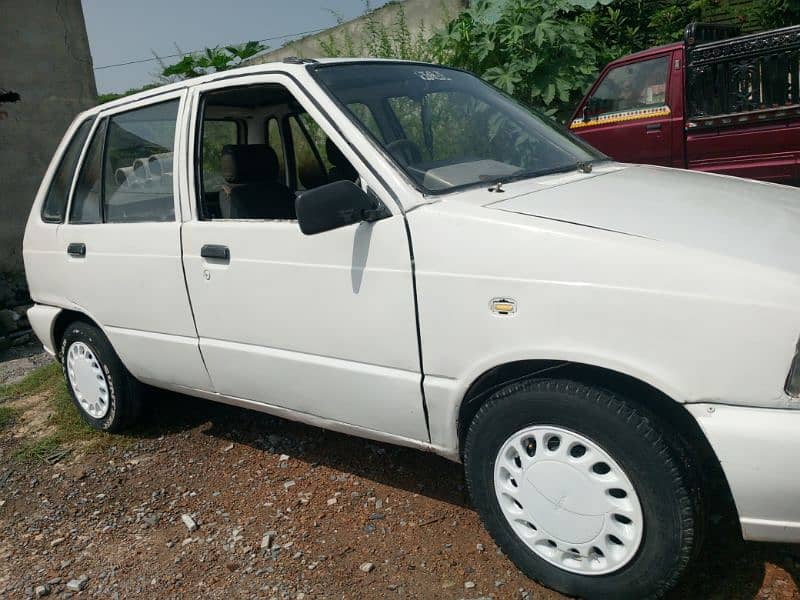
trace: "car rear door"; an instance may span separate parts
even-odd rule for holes
[[[311,236],[302,234],[295,219],[235,218],[200,219],[206,212],[197,202],[212,193],[202,179],[191,183],[193,219],[184,224],[182,241],[185,271],[204,359],[218,393],[248,402],[268,405],[278,412],[284,409],[347,425],[368,436],[370,431],[418,441],[428,441],[421,391],[421,377],[411,259],[404,217],[384,188],[321,110],[292,78],[278,73],[237,78],[235,87],[229,82],[216,82],[199,86],[194,103],[196,156],[203,161],[203,169],[191,169],[192,174],[212,171],[210,160],[221,160],[202,136],[203,106],[209,106],[211,94],[229,91],[231,105],[244,103],[235,95],[237,88],[252,98],[290,95],[295,104],[316,123],[321,141],[328,135],[359,171],[363,182],[394,212],[394,216],[372,224],[362,223]],[[268,118],[256,119],[255,115],[271,115],[270,104],[253,107],[254,118],[248,120],[250,143],[290,146],[292,138],[278,140]],[[271,147],[282,161],[283,147]],[[261,95],[257,89],[260,85],[270,87]],[[270,197],[259,197],[260,202],[270,203]]]
[[[62,266],[57,276],[66,303],[95,320],[103,329],[128,369],[141,380],[159,385],[211,389],[211,384],[201,358],[184,278],[181,257],[178,181],[182,166],[176,149],[181,140],[180,120],[185,92],[180,91],[114,108],[98,116],[81,159],[81,165],[72,189],[66,222],[58,228],[58,250]]]
[[[614,159],[623,162],[640,163],[673,166],[673,116],[669,101],[671,51],[663,54],[615,66],[606,71],[582,105],[577,117],[570,125],[570,129],[589,143]]]

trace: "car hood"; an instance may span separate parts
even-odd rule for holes
[[[487,208],[516,213],[706,250],[800,274],[800,190],[790,187],[728,177],[666,168],[642,166],[627,166],[583,177],[570,175],[551,185],[538,183],[535,190],[486,204]]]

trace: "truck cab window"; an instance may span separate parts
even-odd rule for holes
[[[665,55],[653,59],[621,66],[610,70],[587,102],[587,116],[591,117],[603,114],[662,106],[666,105],[666,85],[669,57]]]

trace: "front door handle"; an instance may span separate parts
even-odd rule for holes
[[[85,258],[86,254],[86,247],[84,243],[70,243],[67,248],[67,252],[69,256],[77,258]]]
[[[202,246],[200,254],[202,258],[226,261],[230,261],[230,252],[228,247],[223,245],[207,244]]]
[[[649,132],[659,131],[663,128],[661,123],[656,123],[654,124],[647,124],[646,127],[646,131]]]

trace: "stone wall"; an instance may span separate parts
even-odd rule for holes
[[[0,0],[0,88],[19,93],[20,101],[0,105],[3,116],[0,120],[0,275],[0,288],[7,288],[7,281],[17,281],[23,270],[21,247],[25,224],[38,186],[55,149],[66,129],[77,113],[95,104],[97,96],[90,52],[80,0]],[[16,290],[0,289],[0,299],[9,294],[17,295]]]
[[[426,32],[430,32],[457,16],[468,5],[468,0],[406,0],[402,2],[392,2],[372,12],[372,16],[380,23],[391,27],[395,22],[397,12],[401,4],[405,14],[405,19],[413,38],[423,26]],[[279,61],[290,56],[309,58],[323,57],[326,55],[321,43],[332,36],[335,40],[342,40],[349,36],[357,47],[364,36],[364,17],[362,16],[319,33],[302,38],[277,49],[269,51],[247,60],[244,64],[251,65]]]

